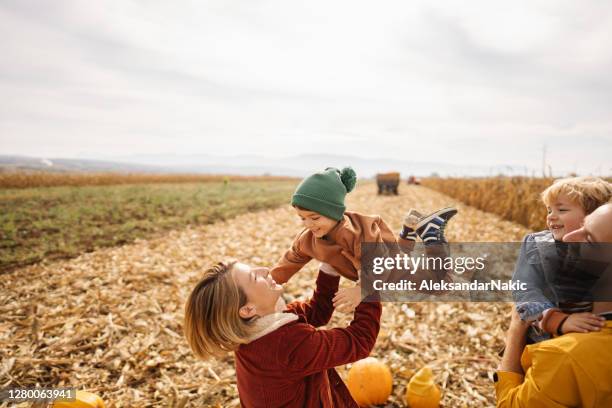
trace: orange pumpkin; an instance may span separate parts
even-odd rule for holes
[[[348,373],[347,382],[347,386],[354,400],[361,406],[367,406],[385,403],[392,391],[392,377],[391,372],[386,364],[373,357],[368,357],[353,364]]]
[[[406,405],[411,408],[438,408],[440,403],[441,395],[440,390],[434,382],[433,374],[430,368],[426,366],[420,369],[410,380],[407,387],[405,398]]]
[[[105,405],[102,399],[98,396],[94,394],[85,391],[77,390],[75,399],[72,401],[59,401],[55,402],[52,406],[54,408],[104,408]]]

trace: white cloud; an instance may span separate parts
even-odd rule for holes
[[[56,1],[48,3],[18,0],[0,5],[0,91],[0,144],[4,153],[77,157],[81,152],[106,154],[155,153],[264,153],[282,155],[329,150],[362,156],[393,157],[428,160],[431,152],[436,152],[435,160],[457,163],[512,164],[539,168],[542,145],[547,144],[550,156],[564,169],[588,172],[607,167],[612,151],[612,81],[608,76],[612,66],[612,51],[607,43],[612,34],[612,4],[599,1],[520,1],[504,4],[486,1],[338,2],[247,1],[163,2],[114,0],[102,2]]]

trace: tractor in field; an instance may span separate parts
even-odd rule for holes
[[[391,193],[398,196],[398,187],[400,183],[400,173],[396,172],[391,172],[389,173],[380,173],[376,175],[376,179],[378,190],[378,194]]]
[[[420,185],[421,183],[420,179],[419,179],[413,175],[411,175],[407,180],[407,184],[410,185]]]

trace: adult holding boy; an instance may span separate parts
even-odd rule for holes
[[[570,333],[526,347],[526,334],[529,324],[521,320],[515,308],[513,308],[511,324],[507,333],[505,351],[496,376],[497,407],[608,407],[612,406],[612,322],[612,302],[594,302],[593,312],[605,318],[601,330],[584,333]],[[562,240],[570,242],[585,242],[612,243],[612,203],[600,207],[586,217],[582,227],[564,236]]]
[[[357,408],[358,406],[334,367],[357,361],[368,356],[375,344],[380,327],[381,305],[377,300],[362,302],[355,308],[353,321],[346,327],[323,330],[318,328],[328,323],[334,310],[333,297],[337,290],[340,276],[334,268],[327,264],[321,263],[313,297],[308,301],[285,304],[281,296],[284,288],[274,281],[268,268],[251,266],[236,262],[221,262],[206,271],[189,296],[185,311],[185,335],[194,353],[204,359],[233,350],[236,364],[236,377],[241,406],[246,408],[267,407],[330,407]]]

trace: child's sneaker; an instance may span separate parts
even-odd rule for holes
[[[416,232],[425,244],[434,244],[445,243],[447,242],[444,236],[444,230],[449,220],[458,212],[456,208],[447,207],[449,208],[444,208],[437,211],[420,219],[416,226]]]
[[[420,212],[413,208],[411,208],[406,214],[404,218],[403,223],[404,225],[413,229],[416,229],[416,225],[418,224],[419,220],[423,218],[423,216]]]
[[[400,237],[405,240],[416,241],[417,237],[416,226],[421,218],[423,218],[423,215],[415,209],[411,208],[406,214],[403,221],[403,227],[400,233]]]

